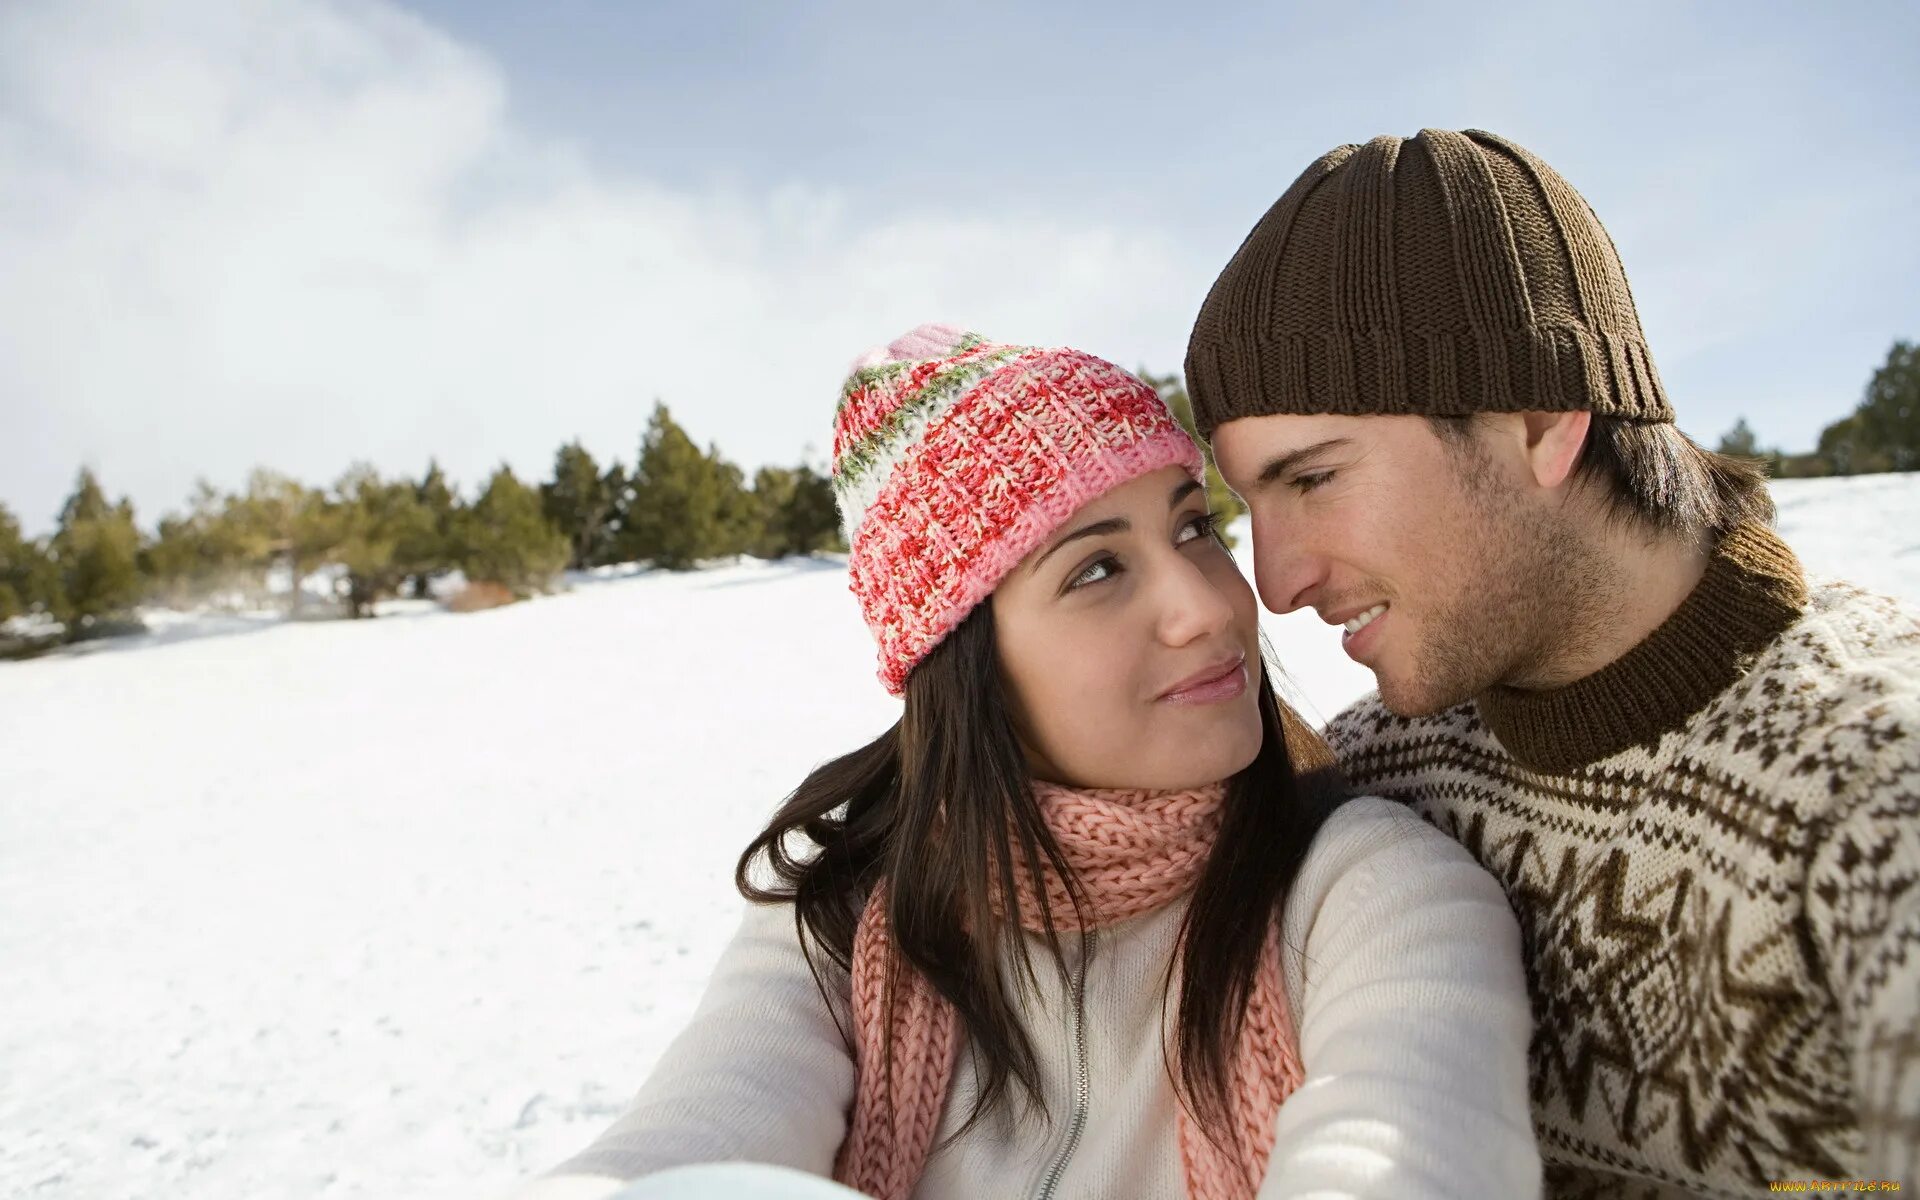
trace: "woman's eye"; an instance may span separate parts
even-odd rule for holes
[[[1293,486],[1301,493],[1311,492],[1328,482],[1334,477],[1335,472],[1330,470],[1297,476],[1293,481]]]
[[[1183,545],[1196,539],[1213,536],[1216,532],[1217,514],[1209,511],[1197,515],[1184,524],[1176,541],[1176,545]]]
[[[1092,562],[1070,581],[1066,590],[1070,591],[1112,577],[1117,571],[1117,563],[1110,557],[1103,557]]]

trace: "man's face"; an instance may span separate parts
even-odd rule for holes
[[[1424,418],[1411,416],[1281,415],[1236,419],[1217,430],[1213,446],[1222,475],[1251,508],[1257,590],[1267,608],[1282,613],[1309,606],[1330,623],[1349,626],[1340,634],[1349,655],[1374,672],[1384,704],[1403,716],[1430,715],[1463,702],[1502,682],[1522,682],[1553,648],[1553,599],[1579,584],[1579,553],[1553,516],[1523,485],[1524,465],[1497,435],[1458,443],[1444,440]]]

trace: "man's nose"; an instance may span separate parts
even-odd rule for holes
[[[1284,527],[1276,518],[1254,511],[1253,516],[1253,549],[1256,589],[1264,606],[1274,613],[1288,613],[1305,606],[1311,593],[1326,577],[1325,559],[1308,546],[1299,529]]]

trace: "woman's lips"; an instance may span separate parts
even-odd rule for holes
[[[1163,694],[1159,699],[1176,704],[1207,704],[1235,698],[1245,691],[1247,684],[1244,655],[1217,665],[1177,685]]]

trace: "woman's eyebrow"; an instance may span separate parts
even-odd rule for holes
[[[1053,553],[1070,542],[1086,538],[1130,531],[1131,525],[1127,519],[1117,517],[1090,524],[1064,536],[1037,558],[1029,568],[1029,572],[1037,571],[1041,564]],[[1169,496],[1169,509],[1177,507],[1182,500],[1199,490],[1202,485],[1188,478],[1176,487]]]
[[[1036,571],[1045,560],[1057,550],[1071,542],[1087,538],[1128,531],[1132,527],[1127,519],[1115,517],[1088,525],[1076,530],[1062,538],[1037,558],[1029,568],[1029,573]]]

